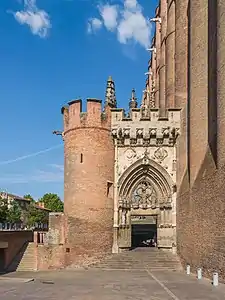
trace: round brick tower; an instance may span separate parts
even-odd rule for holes
[[[102,113],[100,100],[92,99],[87,99],[87,112],[82,112],[82,104],[81,100],[75,100],[70,102],[67,107],[62,107],[62,112],[64,116],[64,152],[65,158],[64,165],[65,169],[64,186],[64,210],[66,222],[65,235],[66,251],[70,253],[70,260],[76,261],[76,257],[86,255],[95,256],[106,252],[110,252],[112,248],[113,228],[113,191],[114,159],[114,148],[110,130],[111,124],[111,118],[110,105],[106,102],[105,112]]]

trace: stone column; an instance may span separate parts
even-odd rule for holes
[[[155,62],[155,95],[154,93],[155,99],[155,104],[156,108],[159,108],[159,76],[160,60],[161,36],[160,32],[161,28],[161,24],[158,22],[156,22],[155,40],[156,53]],[[157,7],[156,12],[156,17],[159,17],[159,7]]]
[[[223,169],[225,162],[225,133],[224,135],[225,129],[225,71],[224,67],[225,63],[225,22],[224,18],[225,10],[225,2],[222,0],[217,0],[217,13],[218,19],[217,36],[216,36],[214,32],[213,36],[217,37],[217,99],[218,105],[217,109],[218,113],[218,120],[217,118],[218,126],[218,167]]]
[[[192,185],[195,181],[201,168],[203,172],[203,164],[207,164],[206,158],[210,158],[210,155],[206,156],[208,145],[208,138],[209,134],[208,129],[208,119],[209,115],[208,108],[208,90],[209,84],[208,80],[209,70],[209,54],[208,49],[209,45],[208,32],[209,28],[208,19],[208,4],[213,1],[200,0],[192,0],[189,2],[190,7],[189,20],[190,20],[189,31],[189,40],[188,44],[189,50],[189,87],[189,101],[190,105],[189,110],[189,119],[190,124],[189,128],[190,136],[189,150],[190,168],[190,184]],[[207,168],[207,173],[209,170],[209,166],[213,165],[211,161]]]
[[[166,69],[165,63],[166,43],[166,39],[167,19],[167,0],[161,0],[160,5],[161,28],[161,45],[160,58],[159,77],[159,99],[160,113],[160,117],[165,117],[166,115],[166,99],[165,95],[166,83],[165,79],[166,73],[165,69]]]
[[[152,83],[150,87],[152,106],[153,107],[158,107],[158,103],[156,103],[156,80],[157,76],[156,69],[156,53],[157,52],[153,51],[152,56]],[[153,47],[155,47],[155,44],[153,44]]]
[[[164,208],[160,210],[160,215],[161,213],[160,220],[161,225],[164,225],[165,221],[165,217],[164,212],[165,212]]]
[[[174,108],[175,106],[175,0],[168,0],[167,13],[167,25],[166,46],[166,104],[167,108]]]
[[[114,213],[113,232],[113,242],[112,253],[118,253],[119,249],[118,244],[118,239],[119,223],[118,204],[118,193],[117,184],[118,178],[117,174],[118,170],[118,150],[117,141],[115,138],[115,156],[114,175]]]
[[[189,184],[188,183],[188,155],[187,151],[188,147],[187,142],[188,135],[187,120],[187,110],[188,88],[188,12],[188,0],[180,0],[176,1],[175,8],[175,48],[176,55],[175,64],[175,106],[178,108],[182,108],[181,113],[181,134],[178,140],[177,147],[177,175],[176,179],[177,185],[179,190],[181,183],[188,188]]]
[[[150,91],[151,87],[151,78],[150,74],[151,70],[151,66],[152,62],[151,59],[149,59],[148,64],[148,70],[149,74],[146,80],[146,90],[148,90],[148,87]]]

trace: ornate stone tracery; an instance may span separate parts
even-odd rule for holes
[[[172,188],[173,183],[166,170],[156,162],[150,159],[148,155],[147,151],[145,151],[144,156],[128,167],[126,169],[120,177],[118,184],[119,189],[118,192],[120,199],[130,199],[131,203],[133,200],[133,196],[138,185],[140,188],[140,184],[147,181],[148,188],[153,187],[155,195],[156,195],[157,203],[159,206],[162,202],[166,203],[171,196]]]
[[[153,216],[156,218],[157,234],[157,243],[158,247],[162,247],[170,248],[172,244],[174,230],[173,226],[172,205],[172,196],[174,192],[173,188],[174,182],[166,170],[157,162],[150,158],[149,150],[147,147],[143,154],[134,162],[124,170],[119,178],[118,183],[118,233],[117,238],[119,249],[127,248],[131,247],[132,233],[132,218],[134,215],[143,216]],[[129,150],[122,153],[131,154]]]
[[[136,209],[143,208],[141,209],[155,208],[157,203],[157,195],[155,190],[151,183],[145,180],[142,180],[138,185],[132,195],[131,204],[132,208]]]

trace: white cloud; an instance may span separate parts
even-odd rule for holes
[[[118,41],[123,44],[127,44],[131,42],[137,43],[143,47],[147,47],[150,45],[151,27],[150,23],[143,13],[143,9],[137,0],[124,0],[123,6],[119,5],[110,5],[109,3],[104,5],[99,5],[98,9],[100,16],[99,21],[103,23],[106,29],[110,31],[116,31]]]
[[[87,29],[88,33],[93,33],[100,29],[101,28],[103,24],[102,21],[97,18],[90,18],[87,25]]]
[[[20,24],[29,26],[31,31],[34,35],[38,35],[42,38],[48,37],[47,36],[51,27],[51,24],[50,17],[47,12],[38,8],[36,4],[36,0],[24,0],[24,9],[20,11],[14,12],[13,13],[13,14],[15,18]]]
[[[124,3],[125,8],[130,9],[134,9],[135,10],[138,5],[138,4],[137,0],[125,0]]]
[[[112,5],[106,4],[107,5],[103,5],[99,6],[99,12],[103,20],[105,26],[108,30],[113,31],[117,26],[118,11],[118,7],[116,5]]]

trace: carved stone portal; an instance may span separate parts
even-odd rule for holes
[[[157,200],[157,195],[152,185],[147,181],[141,181],[135,190],[132,196],[131,203],[132,208],[134,209],[138,209],[140,208],[145,209],[152,208],[152,209],[156,208]]]

